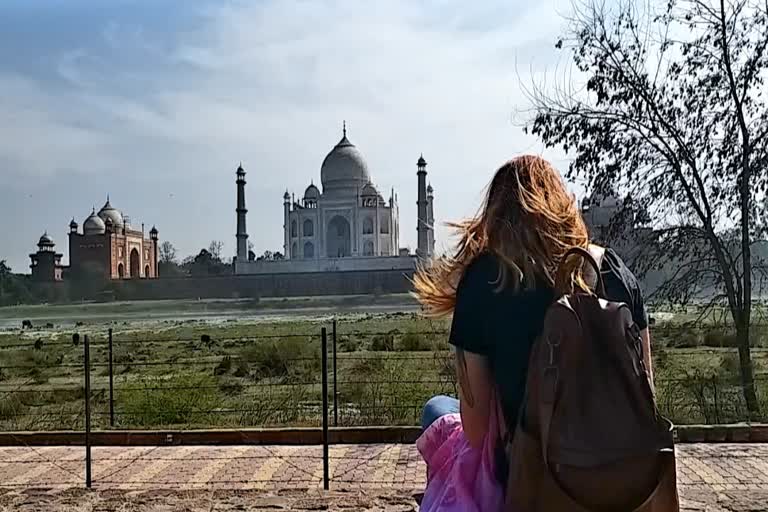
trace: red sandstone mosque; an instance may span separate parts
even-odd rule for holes
[[[83,223],[81,233],[77,222],[73,218],[69,226],[69,267],[61,264],[62,254],[56,252],[54,242],[46,232],[39,240],[37,252],[30,255],[32,276],[36,281],[60,281],[67,277],[94,277],[100,275],[109,280],[126,279],[153,279],[158,277],[158,231],[154,226],[149,232],[149,237],[145,237],[144,226],[138,229],[131,226],[129,218],[112,206],[108,197],[105,205],[97,212],[93,210]]]

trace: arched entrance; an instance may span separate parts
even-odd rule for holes
[[[344,218],[340,216],[336,216],[331,219],[328,225],[326,238],[327,256],[330,258],[346,257],[351,255],[351,232],[349,222]]]
[[[125,277],[125,271],[124,266],[121,262],[118,266],[118,276],[121,280],[122,279]]]
[[[304,245],[304,256],[303,254],[304,259],[310,259],[314,258],[314,245],[310,242],[306,242]]]
[[[145,278],[149,278],[151,277],[150,272],[150,268],[148,264],[146,267],[145,265],[144,276]]]
[[[136,278],[140,277],[140,266],[139,255],[138,250],[134,248],[130,254],[130,278]]]

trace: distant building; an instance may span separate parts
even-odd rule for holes
[[[623,201],[613,194],[604,195],[592,194],[581,201],[581,212],[588,229],[591,237],[597,241],[604,241],[608,236],[610,225],[615,215],[620,212],[623,206]]]
[[[433,188],[427,182],[426,162],[422,155],[417,162],[418,212],[417,228],[418,245],[415,257],[400,247],[400,230],[398,198],[393,188],[387,200],[373,183],[366,161],[355,145],[350,142],[344,124],[342,137],[323,160],[320,171],[322,191],[312,182],[305,190],[301,199],[297,201],[287,190],[283,198],[284,259],[279,261],[250,261],[247,244],[245,192],[246,173],[241,164],[236,171],[237,179],[237,254],[235,262],[235,274],[356,270],[409,269],[414,267],[416,258],[429,259],[434,255],[434,229]]]
[[[158,231],[154,226],[146,237],[143,226],[138,230],[131,226],[129,218],[113,207],[108,198],[106,204],[97,212],[93,210],[83,223],[82,232],[74,218],[69,225],[69,266],[60,265],[62,254],[55,253],[53,240],[46,234],[40,239],[38,252],[30,255],[33,279],[40,281],[60,281],[66,278],[88,278],[101,277],[108,280],[127,279],[152,279],[158,277]]]
[[[620,213],[625,212],[625,201],[614,194],[593,194],[581,200],[581,213],[589,232],[590,238],[596,243],[606,245],[616,250],[629,266],[633,268],[635,259],[640,255],[643,247],[653,236],[653,229],[649,227],[634,225],[635,216],[617,217]],[[625,222],[624,226],[618,225],[617,221]]]
[[[63,271],[64,267],[61,263],[62,254],[55,251],[55,244],[50,236],[46,232],[40,238],[38,244],[38,250],[35,254],[30,254],[31,263],[30,267],[33,280],[42,282],[59,281],[63,280]]]

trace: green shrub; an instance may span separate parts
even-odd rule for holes
[[[241,359],[237,361],[233,375],[236,377],[243,378],[249,376],[250,368],[248,362]]]
[[[214,375],[218,376],[223,375],[229,373],[232,367],[232,360],[230,356],[225,356],[222,360],[214,369]]]
[[[394,351],[395,347],[395,337],[394,333],[390,332],[391,333],[377,335],[373,337],[371,344],[371,350],[377,352],[385,352]]]
[[[356,337],[350,336],[340,336],[337,341],[338,352],[346,353],[358,351],[361,347],[362,344],[360,339]]]
[[[735,347],[737,346],[735,333],[730,332],[720,329],[712,329],[705,333],[703,337],[703,345],[709,347]]]
[[[673,348],[695,348],[701,346],[704,342],[702,334],[697,328],[693,328],[683,327],[683,328],[670,333],[670,337],[668,343],[668,347]]]
[[[653,368],[656,373],[661,373],[668,369],[670,364],[670,358],[668,350],[663,344],[658,344],[654,343],[651,352],[653,360]]]
[[[194,423],[198,424],[205,423],[211,411],[219,406],[214,379],[206,375],[174,375],[169,378],[155,377],[148,377],[132,383],[130,390],[116,394],[116,407],[120,412],[118,418],[121,423],[133,426],[148,427],[179,425]]]
[[[226,395],[237,395],[241,394],[244,390],[243,384],[240,380],[229,377],[223,377],[219,382],[218,387],[220,391]]]
[[[401,338],[399,343],[396,346],[399,351],[413,352],[418,351],[428,351],[433,350],[434,343],[430,335],[421,334],[413,331],[407,333]]]
[[[263,378],[285,377],[298,378],[308,378],[318,373],[321,365],[319,344],[302,338],[291,337],[273,340],[260,341],[243,349],[240,355],[241,359],[247,363],[256,377]]]
[[[14,421],[18,420],[20,414],[24,414],[26,412],[27,408],[21,399],[22,394],[10,393],[0,398],[0,421]]]
[[[737,352],[728,352],[722,356],[719,367],[720,376],[727,379],[736,378],[740,375],[740,360]]]

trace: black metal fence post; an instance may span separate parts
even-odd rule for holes
[[[90,437],[91,425],[91,418],[90,397],[91,393],[90,376],[90,347],[88,335],[84,335],[84,361],[85,413],[85,446],[86,450],[85,457],[85,469],[86,487],[90,489],[92,484],[91,449],[91,441]]]
[[[338,427],[338,402],[337,379],[337,320],[334,318],[332,326],[332,354],[333,376],[333,401],[334,423],[334,427]]]
[[[111,327],[108,331],[108,354],[109,360],[108,364],[109,376],[109,407],[110,427],[114,428],[115,424],[114,411],[114,383],[113,360],[113,330]]]
[[[327,331],[324,326],[321,331],[322,375],[322,430],[323,452],[323,485],[325,490],[329,490],[329,451],[328,428],[328,384]]]

